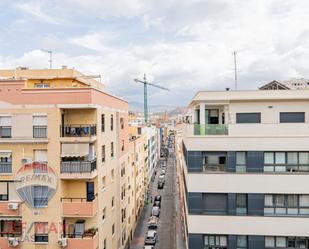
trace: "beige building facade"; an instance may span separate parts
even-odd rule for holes
[[[129,141],[128,112],[127,102],[106,92],[104,85],[72,69],[32,70],[20,68],[16,70],[0,70],[0,225],[0,248],[51,248],[88,249],[125,248],[132,238],[141,206],[136,204],[139,187],[136,183],[136,178],[141,177],[137,171],[135,154],[139,153],[134,144]]]

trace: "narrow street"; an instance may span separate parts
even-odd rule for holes
[[[179,206],[176,211],[179,196],[176,179],[176,170],[175,157],[173,149],[169,149],[169,157],[165,160],[160,160],[157,170],[157,174],[155,180],[152,184],[150,191],[152,196],[158,195],[162,195],[162,200],[160,212],[160,219],[158,228],[157,232],[158,236],[157,242],[154,248],[157,249],[184,249],[182,236],[181,229],[179,229],[180,219],[178,214]],[[148,219],[151,215],[152,203],[150,203],[145,205],[134,235],[134,238],[131,245],[130,249],[143,249],[145,236],[147,232],[147,225]],[[160,172],[164,165],[166,165],[165,185],[163,189],[157,189],[157,183]]]

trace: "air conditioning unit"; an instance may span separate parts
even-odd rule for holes
[[[31,158],[23,158],[22,157],[21,162],[23,165],[26,164],[31,164],[33,162]]]
[[[19,203],[8,203],[8,209],[13,210],[17,210],[19,205],[17,204]]]
[[[65,238],[61,238],[63,239],[59,239],[58,242],[58,246],[62,248],[65,248],[67,245],[67,239]]]
[[[8,239],[8,243],[9,247],[16,247],[20,244],[19,243],[18,239],[13,237],[9,237]]]

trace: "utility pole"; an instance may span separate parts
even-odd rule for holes
[[[48,60],[50,67],[51,70],[52,68],[52,60],[53,62],[52,57],[52,53],[54,53],[50,50],[41,49],[43,50],[41,51],[48,53],[49,55],[49,60]]]
[[[237,52],[235,51],[233,52],[234,60],[234,70],[235,84],[235,90],[237,90],[237,59],[236,61]]]

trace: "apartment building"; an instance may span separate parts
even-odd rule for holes
[[[309,90],[256,90],[252,91],[229,91],[215,92],[201,91],[196,94],[188,106],[191,121],[184,125],[181,158],[179,162],[183,168],[183,191],[187,193],[184,207],[187,214],[185,221],[188,235],[188,248],[192,249],[211,248],[242,248],[246,249],[283,248],[309,248],[309,95]]]
[[[147,187],[148,188],[150,182],[153,176],[155,168],[157,167],[158,162],[160,158],[160,131],[156,126],[152,125],[147,127],[148,151],[148,164],[147,173],[146,177],[147,177],[146,181]]]
[[[0,230],[0,249],[15,247],[24,249],[31,248],[103,249],[110,248],[124,248],[132,236],[135,226],[136,218],[134,196],[134,153],[130,148],[128,126],[128,106],[127,102],[108,93],[103,85],[95,80],[72,69],[32,70],[25,68],[19,68],[15,70],[0,70]]]

